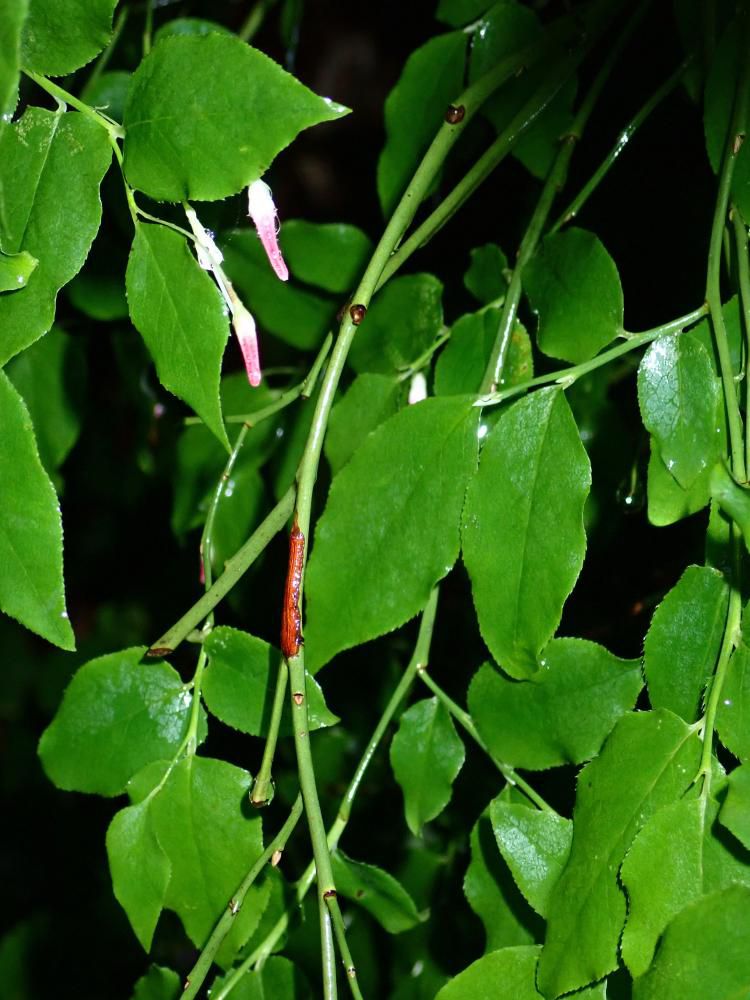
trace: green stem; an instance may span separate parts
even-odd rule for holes
[[[24,67],[23,71],[25,75],[58,101],[69,105],[107,131],[113,139],[124,139],[125,132],[121,125],[96,110],[44,76],[39,75]]]
[[[733,110],[724,153],[718,187],[709,246],[706,291],[720,367],[728,425],[733,474],[740,483],[747,483],[743,430],[721,300],[721,250],[735,164],[743,141],[750,91],[750,59],[741,59],[734,100]],[[741,51],[745,53],[750,37],[750,13],[745,9],[743,20]]]
[[[343,917],[337,897],[326,897],[328,908],[337,944],[340,952],[351,994],[354,1000],[363,1000],[357,977],[356,968],[347,942]]]
[[[271,798],[269,791],[272,780],[271,775],[282,715],[287,683],[287,669],[286,664],[282,658],[279,667],[267,737],[265,744],[262,761],[253,786],[250,803],[257,808],[261,808],[269,803]]]
[[[291,486],[241,548],[226,562],[224,571],[208,591],[166,632],[148,650],[148,656],[165,656],[173,652],[195,627],[208,615],[233,587],[289,519],[294,507],[295,488]]]
[[[287,819],[278,833],[268,844],[262,853],[255,861],[238,887],[185,981],[182,1000],[194,1000],[208,973],[218,951],[233,925],[234,921],[242,906],[248,891],[269,861],[274,865],[279,862],[273,859],[277,852],[283,852],[286,844],[302,814],[303,806],[301,796],[298,795]]]
[[[143,57],[149,54],[152,45],[153,23],[153,0],[146,0],[146,8],[144,30],[142,39]]]
[[[680,332],[696,323],[708,313],[708,305],[704,304],[691,312],[676,319],[637,334],[628,334],[624,342],[600,354],[586,362],[532,378],[505,389],[479,398],[475,405],[483,407],[500,404],[515,396],[540,386],[557,383],[567,388],[581,377],[602,366],[649,343],[661,335]]]
[[[335,849],[347,825],[356,796],[369,765],[393,718],[413,684],[419,668],[427,664],[435,620],[439,590],[435,587],[422,614],[419,631],[412,657],[379,720],[356,769],[345,794],[341,801],[337,815],[327,834],[329,850]],[[287,910],[279,919],[266,938],[241,964],[218,993],[211,1000],[224,1000],[246,972],[256,965],[260,966],[273,951],[288,927],[291,919],[291,910]],[[315,866],[311,863],[297,882],[294,902],[298,906],[305,897],[315,878]]]
[[[243,24],[237,33],[238,37],[244,41],[249,43],[260,28],[267,14],[275,4],[277,0],[257,0],[248,14]]]
[[[733,205],[731,211],[731,216],[734,230],[738,278],[744,322],[745,342],[745,383],[746,401],[745,410],[746,414],[750,414],[750,374],[747,369],[750,357],[750,267],[748,259],[748,237],[746,225],[737,206]],[[745,425],[745,455],[746,469],[750,468],[750,419]]]
[[[618,135],[612,148],[589,180],[549,229],[549,234],[555,233],[565,224],[575,217],[617,160],[639,128],[659,105],[680,83],[691,61],[689,57],[655,91]]]
[[[503,776],[508,784],[517,786],[539,809],[551,813],[556,812],[512,767],[500,761],[491,753],[478,732],[470,715],[458,706],[434,680],[425,668],[420,668],[418,672],[421,679],[490,759]]]
[[[185,752],[188,757],[195,755],[198,742],[198,730],[200,718],[201,696],[202,681],[207,659],[205,647],[201,646],[192,685],[192,695],[191,712],[186,742]]]
[[[522,292],[522,277],[524,268],[535,251],[542,234],[554,200],[566,181],[569,165],[574,149],[582,134],[604,86],[614,66],[650,1],[642,0],[624,28],[616,38],[579,109],[548,174],[537,204],[518,251],[515,265],[501,313],[497,337],[485,372],[481,391],[486,393],[495,391],[502,382],[502,375]]]

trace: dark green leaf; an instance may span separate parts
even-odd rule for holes
[[[450,340],[438,358],[435,371],[435,395],[473,394],[478,391],[499,330],[500,309],[487,308],[477,312],[462,316],[452,327]],[[517,321],[510,340],[502,381],[503,388],[529,380],[533,375],[533,358],[531,341],[523,325]]]
[[[308,613],[306,635],[307,665],[314,672],[339,652],[403,625],[424,607],[433,586],[449,572],[458,554],[458,530],[466,483],[476,464],[478,411],[465,398],[429,399],[402,410],[372,433],[333,482],[325,510],[316,527],[315,541],[307,572]]]
[[[429,273],[394,278],[375,298],[353,342],[348,361],[357,372],[378,372],[387,373],[407,368],[431,346],[443,327],[442,295],[443,287],[441,282]]]
[[[546,238],[524,270],[524,285],[532,307],[539,317],[538,346],[545,354],[577,364],[589,360],[621,333],[623,328],[623,294],[616,266],[602,244],[595,235],[581,229],[571,228]]]
[[[149,799],[134,805],[126,807],[116,814],[107,830],[106,843],[114,894],[124,909],[138,939],[145,951],[150,951],[153,934],[163,906],[171,874],[171,866],[154,833]]]
[[[26,251],[39,261],[23,289],[11,295],[0,295],[0,365],[35,341],[51,327],[54,317],[57,292],[78,272],[85,260],[101,221],[100,183],[109,165],[112,153],[105,130],[83,115],[54,113],[37,108],[29,108],[21,119],[0,132],[0,163],[4,172],[0,190],[0,246],[8,254]]]
[[[412,176],[420,158],[442,123],[448,106],[459,94],[462,88],[467,37],[462,31],[435,36],[411,54],[397,83],[385,102],[386,142],[378,161],[377,184],[380,202],[384,215],[389,216]]]
[[[134,648],[93,659],[80,668],[69,685],[57,714],[40,739],[39,753],[47,775],[60,788],[112,796],[122,793],[129,779],[151,761],[173,757],[186,733],[193,699],[175,670],[164,661],[142,662],[146,648]]]
[[[75,640],[66,611],[62,559],[62,525],[58,500],[53,486],[41,463],[28,410],[5,373],[0,373],[0,425],[2,429],[2,441],[0,445],[0,509],[2,513],[0,524],[0,609],[52,643],[68,650],[75,649]]]
[[[353,860],[345,855],[340,849],[332,855],[334,881],[340,894],[356,902],[366,910],[391,934],[400,933],[418,925],[420,918],[413,900],[402,886],[390,875],[378,867]]]
[[[0,133],[6,122],[6,116],[11,115],[15,109],[18,97],[18,88],[21,59],[21,40],[23,25],[27,14],[29,0],[0,0],[0,21],[3,25],[3,31],[0,37]]]
[[[417,702],[401,716],[398,730],[391,743],[390,758],[395,777],[403,791],[406,820],[411,831],[416,835],[420,835],[423,824],[435,818],[450,801],[453,783],[463,765],[465,754],[464,746],[447,711],[435,697]]]
[[[585,550],[583,508],[590,486],[590,465],[564,394],[554,387],[537,392],[506,409],[485,441],[478,473],[467,491],[462,538],[464,560],[472,582],[473,595],[482,634],[496,661],[513,677],[528,677],[537,670],[537,656],[558,627],[564,603],[580,572]]]
[[[261,817],[247,807],[247,797],[251,781],[249,773],[225,762],[196,756],[183,759],[174,767],[161,790],[154,795],[150,808],[155,834],[171,864],[172,872],[164,905],[179,916],[188,935],[197,947],[202,947],[248,869],[262,851]],[[268,897],[269,886],[254,885],[250,890],[219,953],[222,964],[228,964],[255,928]]]
[[[139,225],[128,262],[126,284],[130,314],[133,323],[142,335],[155,362],[159,379],[164,387],[188,403],[224,445],[229,446],[221,415],[219,388],[222,358],[229,330],[221,296],[216,286],[189,251],[185,238],[168,228],[154,225]]]
[[[708,567],[690,566],[656,610],[646,637],[644,651],[644,667],[652,706],[667,708],[689,722],[695,721],[700,710],[703,691],[713,672],[723,636],[728,600],[728,587],[722,574]]]
[[[492,0],[439,0],[435,16],[439,20],[452,27],[460,27],[474,20],[492,5]]]
[[[256,318],[261,329],[260,346],[262,360],[263,353],[263,329],[294,347],[305,350],[316,347],[333,325],[339,303],[332,297],[312,292],[295,285],[293,280],[287,283],[280,282],[270,268],[264,251],[255,233],[248,229],[229,232],[222,243],[227,273],[246,304]]]
[[[400,399],[403,395],[403,385],[392,376],[364,373],[356,378],[345,394],[332,409],[324,445],[325,453],[334,475],[345,465],[371,432],[398,410]]]
[[[125,110],[124,166],[129,183],[156,199],[169,201],[221,199],[238,192],[261,176],[275,157],[306,127],[341,117],[348,110],[327,99],[318,97],[264,54],[231,35],[214,34],[170,37],[157,44],[136,69]]]
[[[56,470],[66,458],[78,437],[81,425],[81,408],[85,381],[84,358],[81,342],[70,337],[58,328],[53,328],[51,332],[11,361],[6,369],[8,376],[24,399],[33,423],[41,460],[47,471]]]
[[[289,960],[280,956],[271,956],[261,967],[241,977],[231,991],[232,1000],[311,1000],[313,995],[305,978],[297,967]],[[220,978],[213,983],[212,992],[216,992],[229,980],[229,973],[226,978]]]
[[[674,335],[661,336],[651,345],[641,361],[638,374],[638,394],[643,423],[657,441],[661,457],[667,469],[685,490],[693,486],[701,473],[717,461],[721,441],[718,428],[719,387],[712,370],[710,359],[703,345],[690,335]]]
[[[719,463],[712,469],[710,477],[710,486],[712,499],[718,503],[722,511],[737,524],[743,536],[746,548],[750,551],[750,490],[737,483],[723,463]]]
[[[706,896],[685,908],[667,928],[655,960],[648,972],[634,984],[633,1000],[705,1000],[708,989],[713,1000],[732,1000],[746,996],[750,977],[750,950],[746,947],[750,928],[750,887],[732,886],[722,891]]]
[[[265,486],[259,471],[246,463],[237,463],[230,477],[226,482],[215,515],[212,532],[211,551],[213,568],[216,576],[223,571],[225,562],[235,553],[249,536],[253,526],[260,521],[265,499]]]
[[[703,113],[706,147],[710,164],[714,173],[718,173],[721,166],[733,111],[734,99],[740,65],[739,50],[742,29],[739,23],[735,20],[729,24],[712,53],[711,64],[706,82]]]
[[[742,372],[744,343],[744,332],[740,314],[739,296],[735,295],[722,304],[722,314],[727,335],[731,363],[733,372],[738,376]],[[708,319],[704,319],[689,331],[690,337],[699,340],[707,351],[712,362],[714,372],[718,378],[721,374],[720,361],[712,328]]]
[[[687,490],[682,487],[667,469],[659,453],[658,445],[651,438],[647,485],[648,507],[648,519],[654,526],[667,526],[701,510],[709,504],[711,495],[710,483],[711,469],[707,468],[693,483]]]
[[[555,813],[540,810],[498,798],[491,803],[490,812],[493,829],[498,846],[519,888],[529,903],[541,916],[545,916],[550,895],[566,863],[570,850],[573,830],[571,821]]]
[[[361,276],[372,252],[372,242],[366,234],[355,226],[341,223],[320,224],[299,220],[285,221],[280,233],[280,243],[291,274],[298,280],[329,292],[341,294],[351,291]]]
[[[747,721],[750,717],[750,648],[743,642],[735,650],[730,659],[718,709],[716,726],[718,734],[723,744],[737,757],[742,760],[750,760],[750,726]]]
[[[471,263],[463,278],[465,286],[481,303],[485,304],[495,301],[504,296],[507,289],[507,281],[505,273],[508,266],[507,258],[501,249],[496,245],[491,243],[471,250]]]
[[[38,264],[38,260],[25,251],[16,254],[8,255],[0,251],[0,292],[18,291],[25,287],[30,276]]]
[[[125,104],[133,75],[127,71],[119,70],[103,73],[88,80],[81,93],[81,99],[90,105],[106,113],[106,115],[119,123],[123,121]]]
[[[152,965],[144,976],[140,978],[136,984],[131,1000],[177,1000],[182,992],[183,986],[177,973],[170,969],[158,966]]]
[[[569,860],[550,897],[546,940],[539,967],[538,985],[546,997],[553,998],[601,978],[617,967],[617,948],[626,913],[625,896],[618,882],[618,869],[638,831],[659,807],[677,800],[691,784],[697,771],[702,744],[697,733],[665,709],[653,712],[628,714],[621,719],[599,757],[581,771],[578,781],[573,841]]]
[[[211,663],[205,674],[202,692],[209,710],[222,721],[235,728],[252,735],[265,737],[267,734],[281,654],[277,649],[248,633],[221,626],[213,630],[204,643]],[[309,727],[313,730],[336,724],[340,720],[327,709],[320,686],[309,674],[306,681],[307,687]],[[291,726],[288,720],[282,731],[291,736]]]
[[[539,770],[565,763],[581,763],[595,755],[619,718],[634,705],[642,685],[639,660],[621,660],[597,644],[579,639],[555,639],[546,645],[539,661],[539,670],[528,681],[520,682],[507,679],[487,663],[473,676],[468,695],[469,709],[486,744],[497,758],[515,766],[533,770]]]
[[[117,0],[30,0],[28,17],[24,27],[22,42],[23,65],[37,73],[53,76],[67,75],[89,62],[105,47],[111,35],[112,27],[112,16]]]
[[[734,834],[746,848],[750,851],[750,767],[746,765],[734,769],[728,780],[729,789],[720,813],[721,823]]]

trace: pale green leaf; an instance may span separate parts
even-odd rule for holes
[[[198,35],[202,36],[214,33],[233,34],[231,30],[216,21],[193,17],[177,17],[160,26],[154,35],[154,43],[158,42],[165,38],[181,35]]]
[[[325,453],[334,475],[345,465],[370,433],[398,410],[400,400],[404,394],[403,385],[392,376],[364,373],[356,378],[345,394],[333,407],[324,444]]]
[[[703,691],[713,672],[723,636],[728,600],[728,587],[722,574],[708,567],[690,566],[655,611],[644,645],[644,668],[652,707],[665,707],[689,722],[695,721],[700,710]]]
[[[26,251],[9,255],[0,251],[0,292],[18,291],[25,287],[30,276],[38,264],[38,260]]]
[[[517,767],[538,770],[566,763],[581,763],[595,755],[619,718],[633,707],[642,686],[639,660],[622,660],[597,644],[579,639],[554,639],[545,647],[539,662],[540,669],[527,681],[520,682],[508,679],[487,663],[476,673],[469,688],[468,703],[471,714],[488,748],[499,759]]]
[[[735,769],[728,778],[728,792],[720,813],[721,823],[737,837],[746,849],[750,850],[750,767],[745,765]]]
[[[711,471],[708,467],[686,491],[667,469],[660,455],[657,443],[651,439],[647,479],[648,517],[650,523],[656,526],[664,526],[672,524],[701,510],[709,504],[711,495],[710,481]]]
[[[659,710],[647,713],[634,713],[622,717],[598,758],[584,768],[579,775],[574,816],[574,835],[569,859],[549,899],[547,935],[539,967],[538,985],[546,997],[554,998],[604,977],[617,966],[617,948],[626,913],[625,895],[618,881],[618,869],[636,834],[658,808],[679,799],[692,782],[697,770],[702,745],[697,733],[670,712]]]
[[[181,744],[188,727],[192,697],[173,668],[163,661],[143,662],[145,646],[109,654],[90,661],[80,668],[66,690],[61,706],[40,740],[39,753],[48,777],[60,788],[112,796],[123,792],[129,779],[151,761],[172,757]]]
[[[478,473],[469,486],[464,512],[462,538],[464,560],[471,579],[474,601],[482,634],[496,661],[513,677],[528,677],[537,670],[537,655],[553,635],[560,621],[563,604],[578,578],[585,551],[583,508],[590,486],[590,465],[564,394],[554,387],[536,392],[505,410],[485,441]]]
[[[729,662],[717,714],[716,727],[721,742],[737,757],[742,761],[750,759],[750,648],[743,641],[735,650]]]
[[[536,969],[540,948],[535,946],[505,948],[487,953],[456,976],[438,992],[435,1000],[541,1000],[542,996],[536,989]]]
[[[0,132],[2,131],[8,115],[12,115],[17,102],[19,77],[21,62],[21,35],[30,0],[0,0],[0,22],[3,26],[3,30],[0,34]]]
[[[391,934],[400,933],[418,925],[421,918],[411,897],[395,878],[378,867],[352,860],[339,849],[332,856],[334,881],[338,892],[364,908]]]
[[[0,609],[52,643],[68,650],[75,649],[75,640],[66,609],[63,575],[62,527],[59,505],[54,488],[41,463],[28,409],[3,371],[0,375],[0,424],[2,431],[0,446],[0,508],[2,512],[0,523]]]
[[[318,97],[264,54],[231,35],[216,33],[205,35],[186,35],[167,38],[157,44],[136,69],[125,110],[124,166],[129,183],[159,201],[216,200],[235,194],[265,173],[275,156],[306,127],[341,117],[348,110],[327,99]]]
[[[453,783],[463,765],[465,754],[464,746],[447,711],[436,697],[417,702],[402,715],[390,749],[390,758],[395,777],[403,791],[406,820],[410,830],[419,836],[423,824],[439,815],[450,800]]]
[[[23,62],[26,67],[40,74],[55,76],[67,75],[89,62],[103,49],[109,40],[112,30],[112,15],[118,0],[30,0],[28,17],[24,28],[22,42]]]
[[[154,225],[138,225],[127,268],[126,285],[131,320],[143,337],[154,361],[161,384],[190,405],[227,449],[228,443],[222,420],[219,393],[221,364],[229,329],[220,293],[212,280],[189,251],[185,238],[168,228]]]

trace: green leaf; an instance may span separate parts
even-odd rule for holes
[[[369,237],[355,226],[341,223],[322,224],[299,220],[284,221],[280,234],[280,243],[287,263],[291,273],[297,280],[332,293],[342,294],[351,291],[361,276],[372,253],[373,245]]]
[[[524,269],[524,286],[532,308],[539,315],[538,346],[545,354],[577,364],[589,360],[623,331],[623,294],[616,266],[598,238],[593,234],[581,229],[570,228],[547,237]]]
[[[0,37],[0,133],[6,122],[6,116],[11,115],[15,109],[18,98],[18,87],[21,64],[21,38],[24,22],[27,15],[29,0],[0,0],[0,22],[3,26],[3,31]]]
[[[430,399],[402,410],[372,433],[333,481],[325,511],[316,525],[315,541],[306,576],[308,607],[306,634],[306,663],[313,673],[340,651],[380,636],[404,624],[423,608],[434,585],[449,572],[458,554],[460,513],[467,481],[476,464],[478,411],[464,398]]]
[[[75,649],[75,640],[65,606],[62,557],[62,525],[58,500],[53,486],[41,463],[29,413],[23,401],[5,374],[0,372],[0,425],[3,429],[0,447],[0,509],[2,513],[0,524],[0,609],[52,643],[68,650]]]
[[[144,58],[134,75],[125,111],[124,171],[130,184],[155,199],[177,202],[187,199],[218,200],[238,192],[264,174],[277,154],[307,127],[342,117],[348,110],[330,100],[318,97],[264,54],[231,35],[215,33],[204,36],[178,36],[164,39]]]
[[[242,631],[221,626],[212,630],[204,644],[211,662],[205,673],[202,689],[203,696],[210,711],[224,723],[249,734],[262,737],[267,736],[281,654],[278,650],[261,640]],[[306,680],[309,726],[313,730],[334,725],[340,720],[327,709],[320,686],[308,674]],[[291,724],[288,718],[281,733],[291,736]]]
[[[258,470],[248,463],[237,463],[226,484],[214,518],[210,549],[214,571],[217,576],[223,571],[225,563],[241,546],[249,536],[253,527],[260,521],[264,506],[265,492],[265,484]]]
[[[507,288],[507,280],[505,274],[508,267],[507,257],[501,249],[495,244],[490,243],[471,250],[471,260],[470,265],[463,278],[464,285],[471,294],[482,303],[486,304],[497,300],[505,295]]]
[[[690,785],[697,771],[702,744],[697,734],[681,720],[665,710],[623,716],[599,755],[580,772],[574,816],[574,832],[570,858],[550,897],[546,940],[539,967],[538,985],[546,997],[553,998],[603,977],[617,967],[617,948],[626,913],[625,896],[618,882],[618,869],[638,831],[658,808],[678,799]]]
[[[33,423],[40,457],[45,468],[50,471],[59,468],[78,438],[81,426],[81,411],[85,385],[85,360],[81,342],[67,335],[60,328],[53,328],[51,332],[11,361],[7,367],[7,375],[26,403]]]
[[[435,16],[439,20],[453,27],[460,27],[474,20],[492,5],[492,0],[439,0]]]
[[[146,647],[137,647],[99,657],[83,665],[73,677],[56,716],[40,738],[39,754],[48,777],[60,788],[111,796],[122,793],[129,779],[151,761],[173,757],[186,734],[193,698],[174,669],[163,661],[142,662]]]
[[[318,346],[334,322],[339,303],[330,296],[317,294],[299,286],[293,280],[282,284],[271,270],[264,251],[254,231],[247,229],[233,231],[226,234],[221,244],[225,259],[225,270],[236,289],[257,320],[260,327],[293,347],[305,350]],[[261,359],[263,354],[263,339],[261,335]]]
[[[0,132],[0,163],[3,167],[0,188],[0,245],[5,253],[13,254],[25,251],[39,261],[24,288],[12,295],[0,295],[0,366],[49,330],[54,318],[57,292],[81,269],[100,224],[101,216],[99,185],[110,163],[112,153],[105,130],[83,115],[54,113],[30,107],[21,119]]]
[[[431,346],[443,327],[442,295],[443,287],[441,282],[431,274],[416,274],[394,279],[376,296],[353,342],[348,361],[355,371],[388,373],[407,368]]]
[[[106,844],[114,894],[125,911],[138,939],[145,951],[150,951],[154,931],[164,903],[171,874],[171,865],[156,837],[150,812],[150,799],[128,807],[117,813],[111,822],[106,835]]]
[[[491,803],[490,814],[494,834],[499,848],[519,888],[530,905],[542,916],[546,915],[550,895],[566,863],[570,850],[573,831],[573,823],[554,812],[547,812],[498,798]]]
[[[728,587],[722,573],[708,567],[689,566],[678,582],[666,596],[655,612],[645,640],[644,665],[651,706],[667,708],[689,723],[697,719],[705,686],[713,673],[723,636],[728,600]]]
[[[40,74],[63,77],[91,61],[108,44],[112,31],[112,15],[118,0],[30,0],[28,17],[24,27],[22,42],[23,65]]]
[[[739,878],[738,865],[742,863],[726,845],[727,836],[716,837],[714,830],[718,805],[702,797],[698,799],[684,799],[661,808],[646,824],[635,839],[621,869],[621,880],[628,893],[628,917],[621,941],[622,957],[633,976],[643,975],[650,966],[659,939],[670,922],[686,905],[704,894],[725,887],[733,881],[750,881],[750,868]]]
[[[541,655],[538,671],[528,681],[518,682],[505,677],[487,663],[473,676],[468,695],[469,710],[483,738],[493,756],[512,765],[532,770],[540,770],[566,763],[580,763],[594,756],[620,717],[634,706],[642,685],[639,660],[621,660],[601,646],[581,639],[557,639],[549,642]]]
[[[331,412],[328,429],[324,444],[325,454],[334,475],[345,465],[371,432],[387,419],[397,412],[403,392],[403,385],[392,376],[364,373],[356,378],[343,397],[334,406]]]
[[[720,892],[706,896],[684,909],[667,928],[655,960],[648,972],[634,983],[633,1000],[705,1000],[707,987],[715,1000],[731,1000],[746,996],[750,977],[750,950],[746,947],[750,928],[750,887],[732,886]]]
[[[245,806],[252,778],[247,772],[223,761],[195,756],[183,759],[174,767],[162,789],[154,796],[150,809],[157,838],[171,864],[172,872],[164,905],[179,916],[188,935],[197,947],[202,947],[248,869],[263,849],[260,817]],[[255,928],[268,896],[268,886],[255,885],[250,890],[219,953],[219,962],[227,965]]]
[[[421,920],[414,901],[396,879],[378,867],[353,860],[338,849],[332,855],[334,881],[338,892],[361,906],[373,916],[389,934],[397,934],[417,926]]]
[[[0,251],[0,292],[18,291],[25,287],[30,276],[38,264],[38,260],[25,251],[15,254],[9,255]]]
[[[648,516],[650,523],[656,526],[666,526],[674,523],[701,510],[709,504],[711,496],[710,482],[711,470],[707,469],[701,473],[688,489],[684,489],[667,469],[659,453],[658,445],[651,439],[647,484]]]
[[[432,38],[410,55],[398,81],[386,100],[385,107],[386,141],[378,162],[377,185],[381,207],[386,218],[391,214],[411,177],[422,155],[442,123],[446,110],[462,89],[467,37],[463,32],[452,32]]]
[[[178,1000],[183,988],[181,981],[177,973],[170,969],[152,964],[147,973],[137,981],[131,1000]]]
[[[395,777],[403,791],[406,822],[415,835],[420,835],[423,824],[437,817],[450,801],[453,783],[464,762],[465,750],[450,716],[439,700],[435,697],[417,702],[402,715],[390,749],[390,758]]]
[[[166,38],[176,36],[203,36],[214,33],[219,33],[233,35],[232,31],[216,21],[191,17],[178,17],[160,26],[154,36],[154,42],[157,43]]]
[[[292,962],[282,956],[271,956],[257,969],[242,976],[231,990],[232,1000],[311,1000],[313,995],[303,974]],[[214,981],[211,991],[215,993],[229,981],[229,973],[226,978],[222,977]]]
[[[711,496],[719,505],[722,511],[737,524],[743,536],[746,548],[750,551],[750,490],[737,483],[723,463],[718,463],[711,471],[710,482]]]
[[[536,988],[536,969],[540,948],[535,946],[505,948],[486,954],[456,976],[438,992],[435,1000],[540,1000],[541,995]]]
[[[727,27],[713,51],[711,63],[706,82],[703,111],[706,148],[712,170],[717,174],[720,170],[725,149],[733,110],[736,86],[741,64],[739,49],[742,29],[738,20],[734,19]],[[739,123],[741,132],[744,123]]]
[[[579,574],[585,551],[583,508],[591,483],[589,462],[564,394],[556,388],[539,390],[506,410],[485,440],[478,473],[469,486],[464,512],[462,537],[464,561],[469,573],[481,632],[496,661],[513,677],[528,677],[537,670],[537,655],[554,633],[560,621],[563,605]]]
[[[661,457],[667,469],[685,490],[692,487],[702,472],[713,465],[718,458],[721,441],[718,429],[719,386],[712,370],[710,359],[703,345],[690,336],[674,334],[660,337],[652,343],[641,361],[638,373],[638,395],[643,422],[658,444]]]
[[[539,939],[542,925],[522,896],[505,861],[498,851],[488,808],[479,818],[471,831],[470,840],[470,850],[471,860],[464,877],[463,890],[470,907],[482,922],[485,932],[485,951],[493,951],[498,948],[530,944]]]
[[[185,238],[168,228],[155,225],[138,225],[127,267],[126,286],[131,320],[143,337],[156,365],[158,377],[164,387],[188,403],[227,449],[228,442],[222,420],[219,393],[221,364],[229,329],[219,289],[190,253]]]
[[[473,394],[478,391],[498,333],[500,316],[500,310],[496,308],[487,308],[477,312],[464,315],[452,326],[450,340],[439,356],[435,367],[435,395]],[[503,376],[503,387],[516,385],[533,377],[533,355],[531,341],[523,325],[516,321],[510,341]]]
[[[720,815],[721,823],[734,834],[744,847],[750,850],[750,768],[746,765],[736,768],[730,775],[728,781],[728,793],[722,806]]]
[[[717,714],[716,727],[721,743],[742,761],[750,759],[750,672],[750,648],[743,642],[734,651],[729,662]]]

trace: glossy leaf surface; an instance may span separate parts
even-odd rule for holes
[[[538,346],[547,355],[577,364],[589,360],[621,333],[623,328],[623,294],[616,266],[598,238],[593,234],[581,229],[571,228],[546,238],[524,270],[524,286],[533,310],[539,315]]]
[[[703,691],[714,670],[723,635],[728,601],[728,587],[721,573],[708,567],[689,566],[676,585],[666,596],[655,612],[645,640],[644,665],[651,706],[667,708],[688,722],[695,721],[700,710]]]
[[[364,373],[356,378],[345,394],[333,407],[324,444],[325,453],[334,475],[344,466],[371,432],[398,410],[399,401],[403,394],[403,386],[392,376]]]
[[[5,116],[13,113],[17,102],[19,77],[21,61],[21,35],[28,8],[29,0],[0,0],[0,19],[4,27],[0,40],[0,117],[0,132],[4,128]]]
[[[57,114],[38,108],[28,108],[22,118],[0,132],[0,161],[3,165],[3,183],[0,187],[0,245],[5,253],[27,252],[39,261],[24,288],[13,294],[0,296],[0,365],[50,330],[54,317],[57,292],[81,269],[100,224],[101,216],[99,185],[110,163],[112,153],[105,131],[83,115],[75,113]]]
[[[697,735],[668,711],[629,714],[619,722],[600,755],[580,772],[574,817],[574,836],[569,860],[550,897],[546,940],[539,967],[538,983],[545,996],[553,998],[601,978],[616,968],[618,943],[626,915],[625,896],[618,882],[618,869],[639,829],[658,808],[678,799],[689,786],[696,774],[701,745]]]
[[[353,860],[338,849],[332,856],[334,882],[339,893],[355,902],[366,910],[392,935],[411,929],[421,921],[413,900],[403,887],[390,875],[378,867]]]
[[[435,583],[448,573],[458,554],[458,530],[466,483],[476,464],[478,413],[466,399],[430,399],[401,411],[373,432],[333,482],[325,511],[318,522],[306,580],[308,607],[305,636],[307,665],[313,673],[339,651],[377,637],[403,624],[423,608]]]
[[[542,995],[537,991],[535,981],[537,963],[540,949],[536,946],[506,948],[488,953],[460,973],[439,991],[435,1000],[540,1000]]]
[[[559,625],[564,602],[578,577],[585,550],[583,507],[591,483],[589,462],[564,395],[555,388],[539,391],[506,409],[485,441],[478,473],[469,486],[464,513],[462,537],[464,561],[471,578],[474,601],[482,634],[496,661],[512,676],[523,679],[537,670],[537,656]]]
[[[497,758],[517,767],[538,770],[566,763],[581,763],[595,755],[619,718],[633,707],[642,685],[639,660],[620,660],[601,646],[581,639],[554,639],[545,647],[539,661],[540,668],[529,680],[521,682],[508,679],[487,663],[474,676],[469,689],[468,700],[470,712],[487,746]]]
[[[5,254],[0,251],[0,292],[17,291],[25,287],[39,261],[26,251],[11,255]]]
[[[41,738],[39,752],[48,777],[60,788],[112,796],[123,792],[129,779],[151,761],[174,756],[187,730],[192,699],[175,670],[163,661],[142,662],[146,648],[140,647],[106,655],[90,661],[78,670],[67,689],[58,713]]]
[[[118,0],[30,0],[28,17],[25,23],[22,40],[23,65],[38,73],[53,76],[63,76],[85,65],[104,48],[110,38],[112,26],[112,15]]]
[[[143,337],[156,365],[158,376],[164,387],[188,403],[223,444],[228,445],[222,420],[219,393],[221,364],[229,329],[220,293],[213,282],[189,251],[185,239],[170,229],[154,225],[139,225],[128,262],[126,284],[131,319]]]
[[[219,200],[240,191],[266,171],[274,158],[304,128],[341,117],[347,109],[314,94],[264,54],[231,35],[214,33],[204,36],[178,36],[164,39],[147,55],[134,74],[124,116],[126,135],[124,146],[125,171],[130,184],[157,200]]]
[[[52,643],[66,650],[75,649],[75,640],[66,609],[63,576],[62,525],[57,495],[41,462],[28,410],[5,373],[0,373],[0,424],[3,428],[0,443],[0,507],[3,513],[0,522],[0,609]]]
[[[684,489],[667,469],[660,455],[658,445],[652,437],[651,441],[647,477],[648,515],[649,522],[656,526],[664,526],[672,524],[688,516],[701,510],[709,504],[711,496],[710,480],[711,470],[707,468],[691,485],[688,489]]]
[[[464,746],[447,711],[436,697],[416,702],[401,717],[398,730],[391,743],[390,758],[394,774],[403,792],[406,820],[410,830],[419,836],[423,824],[439,815],[450,800],[453,783],[463,765],[465,754]]]
[[[449,342],[439,355],[435,370],[434,388],[436,395],[473,394],[479,390],[499,330],[500,310],[495,307],[464,315],[453,325]],[[533,377],[533,355],[531,341],[523,325],[517,322],[511,335],[503,377],[503,387],[521,383]]]

